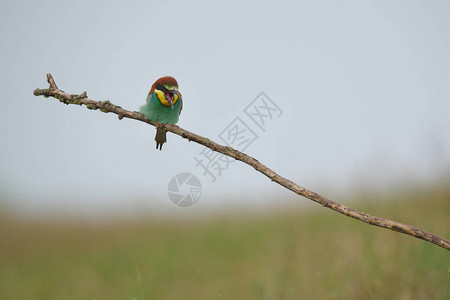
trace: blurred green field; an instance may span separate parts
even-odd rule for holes
[[[100,224],[26,221],[5,217],[0,221],[0,299],[243,299],[449,299],[447,292],[449,282],[450,252],[421,240],[368,225],[317,206],[307,212],[296,211],[275,213],[271,216],[243,215],[212,217],[206,220],[170,222],[118,221],[114,223]],[[397,220],[429,231],[450,239],[450,189],[443,187],[392,194],[388,197],[363,196],[371,201],[351,203],[352,207],[380,216]],[[299,197],[298,201],[309,201]]]

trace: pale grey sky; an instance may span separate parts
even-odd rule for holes
[[[169,134],[162,152],[154,150],[154,128],[132,120],[118,121],[116,117],[32,95],[33,89],[46,87],[45,74],[51,72],[60,88],[72,93],[87,91],[89,97],[98,100],[108,100],[127,109],[137,110],[144,102],[151,84],[160,76],[171,75],[178,80],[184,99],[184,108],[178,124],[186,129],[220,142],[218,135],[238,116],[252,127],[243,110],[263,90],[284,113],[268,124],[264,132],[252,126],[259,137],[245,151],[282,175],[318,192],[333,196],[336,190],[344,191],[356,182],[363,183],[374,180],[376,185],[413,179],[431,180],[450,162],[450,2],[446,1],[148,1],[119,2],[91,1],[4,1],[0,4],[2,108],[1,159],[0,188],[17,210],[34,213],[60,208],[85,213],[99,211],[180,210],[167,199],[167,184],[173,176],[182,172],[194,173],[203,183],[202,199],[192,210],[208,207],[233,208],[241,201],[257,206],[267,206],[276,197],[280,204],[306,200],[291,198],[291,194],[240,162],[234,163],[213,184],[193,160],[204,148]]]

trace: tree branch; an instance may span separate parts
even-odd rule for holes
[[[243,162],[249,165],[275,182],[299,195],[309,199],[337,212],[369,224],[409,235],[424,240],[448,250],[450,250],[450,241],[433,234],[412,226],[400,223],[395,221],[374,216],[365,213],[335,202],[303,187],[281,176],[261,163],[253,157],[227,146],[220,145],[208,139],[183,129],[178,126],[171,124],[163,124],[147,120],[140,112],[126,110],[108,101],[95,101],[88,98],[86,92],[79,95],[69,94],[59,89],[56,84],[51,74],[47,74],[47,80],[50,85],[48,89],[37,89],[33,91],[35,96],[53,97],[66,104],[85,105],[88,109],[95,110],[100,110],[106,113],[110,112],[117,114],[119,119],[128,118],[144,122],[164,129],[191,141],[198,143],[218,152]]]

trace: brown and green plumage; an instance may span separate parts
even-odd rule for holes
[[[167,76],[158,79],[152,86],[146,100],[146,104],[141,107],[140,110],[149,121],[172,124],[177,124],[183,105],[181,93],[178,90],[178,84],[174,77]],[[157,132],[155,138],[156,144],[156,148],[161,150],[163,144],[167,141],[166,136],[166,131],[160,128],[157,128]]]

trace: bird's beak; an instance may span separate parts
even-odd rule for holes
[[[174,101],[174,95],[172,91],[166,91],[166,98],[167,100],[170,104],[172,111],[172,116],[174,112],[173,99]]]
[[[172,110],[172,115],[174,111],[173,101],[173,98],[168,100],[170,101],[169,102]]]
[[[173,115],[174,109],[173,102],[175,98],[174,95],[177,95],[180,100],[181,97],[178,91],[172,90],[174,91],[170,91],[172,95],[172,97],[168,99],[169,102],[171,106],[172,112]]]
[[[174,92],[169,90],[165,90],[164,93],[164,95],[166,99],[170,104],[172,111],[173,114],[174,108],[173,104],[174,98]]]

